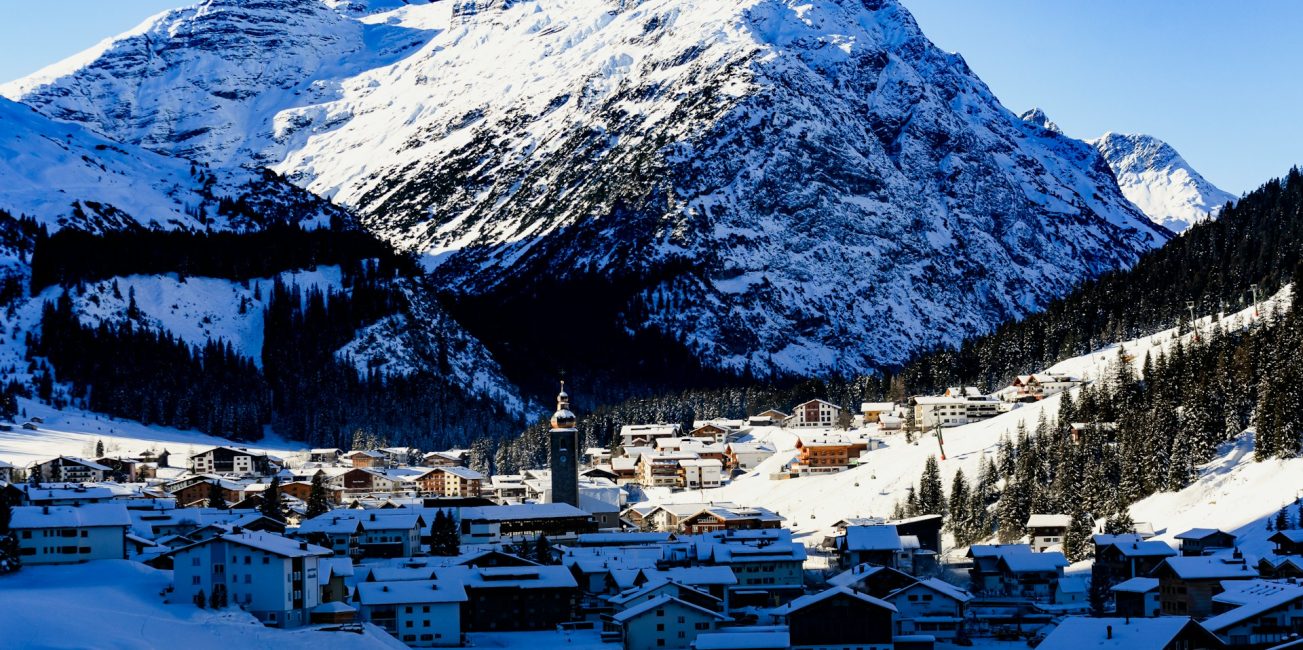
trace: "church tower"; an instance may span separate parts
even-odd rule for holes
[[[550,447],[549,458],[550,462],[552,491],[551,502],[556,503],[568,503],[577,507],[579,503],[578,486],[578,433],[575,427],[576,417],[570,409],[569,397],[562,381],[561,390],[557,398],[557,409],[551,418]]]

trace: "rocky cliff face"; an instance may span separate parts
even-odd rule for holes
[[[211,1],[173,12],[72,62],[3,89],[49,114],[78,121],[118,138],[224,165],[270,164],[302,186],[357,209],[368,226],[402,247],[418,250],[446,292],[470,298],[513,296],[573,300],[553,313],[582,315],[593,300],[623,331],[665,333],[712,367],[803,373],[851,371],[903,361],[911,352],[971,334],[1036,309],[1083,279],[1128,264],[1169,237],[1125,199],[1096,149],[1009,113],[958,56],[939,52],[895,0],[587,0],[443,2],[369,14],[311,0]],[[615,288],[576,296],[564,289],[596,284]]]

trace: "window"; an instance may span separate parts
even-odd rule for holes
[[[665,630],[665,624],[663,623],[658,623],[656,626],[656,631],[660,632]]]
[[[251,556],[245,556],[244,559],[244,564],[247,565],[251,564]]]
[[[192,576],[192,585],[199,585],[201,582],[200,576],[195,575],[197,576]]]
[[[405,622],[405,627],[409,628],[413,627],[413,622],[412,620],[408,620],[406,621]]]
[[[430,605],[426,605],[422,607],[422,612],[425,613],[429,613],[430,611]]]
[[[246,574],[244,577],[244,583],[247,584],[251,584],[251,578],[252,578],[251,574]]]
[[[267,566],[270,562],[270,557],[268,556],[263,556],[262,559],[262,563]]]
[[[708,630],[710,626],[708,622],[698,622],[693,626],[697,630]]]
[[[200,557],[197,556],[192,558],[192,566],[196,567],[200,566]]]

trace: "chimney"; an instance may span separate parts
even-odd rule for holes
[[[370,516],[370,520],[372,521],[376,521],[376,515],[373,513],[371,513]]]
[[[305,541],[301,542],[300,541],[299,548],[302,550],[307,550],[308,548],[308,543]]]
[[[1111,625],[1107,625],[1109,626],[1106,626],[1106,639],[1112,640],[1113,636],[1113,629]]]
[[[47,505],[48,506],[43,506],[43,514],[48,516],[49,512],[49,506]]]

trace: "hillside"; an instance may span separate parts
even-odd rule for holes
[[[940,454],[936,439],[929,434],[910,444],[902,433],[883,435],[884,448],[870,452],[868,463],[841,473],[776,481],[767,476],[794,458],[795,430],[763,427],[751,431],[754,438],[770,442],[780,451],[755,470],[721,488],[671,494],[663,489],[648,490],[648,503],[726,501],[769,508],[783,515],[809,546],[820,542],[836,521],[848,517],[889,517],[910,486],[916,486],[927,457]],[[1289,473],[1303,470],[1303,459],[1253,461],[1251,431],[1220,448],[1213,460],[1198,468],[1198,479],[1180,491],[1156,493],[1130,506],[1133,519],[1150,523],[1167,539],[1193,525],[1249,530],[1295,496]],[[983,464],[996,458],[1002,437],[1014,438],[1020,424],[1032,431],[1041,417],[1055,418],[1063,395],[1056,395],[990,419],[943,430],[946,459],[940,463],[943,485],[948,486],[959,469],[971,480],[979,475]],[[1171,329],[1103,348],[1086,355],[1061,361],[1045,371],[1067,373],[1092,381],[1104,381],[1120,347],[1132,355],[1134,371],[1141,372],[1146,358],[1154,358],[1178,344],[1189,346],[1194,332]],[[1243,330],[1257,322],[1252,307],[1220,318],[1203,317],[1199,324],[1206,337],[1215,319],[1227,332]],[[1291,304],[1288,288],[1259,307],[1262,314]],[[1262,551],[1260,538],[1254,552]]]
[[[760,374],[850,372],[901,362],[921,349],[961,339],[1038,309],[1082,280],[1128,265],[1170,237],[1125,200],[1097,151],[1085,144],[1024,122],[1007,110],[958,56],[938,51],[896,0],[848,0],[645,1],[443,2],[383,10],[394,3],[323,3],[318,0],[209,1],[153,18],[135,30],[2,90],[52,116],[80,122],[117,139],[223,166],[269,165],[304,187],[358,210],[367,226],[401,248],[421,253],[457,319],[501,358],[517,357],[516,380],[593,369],[592,385],[651,380],[682,387],[671,367],[685,364]],[[592,328],[579,330],[563,319],[501,319],[496,313],[541,313],[580,294]]]

